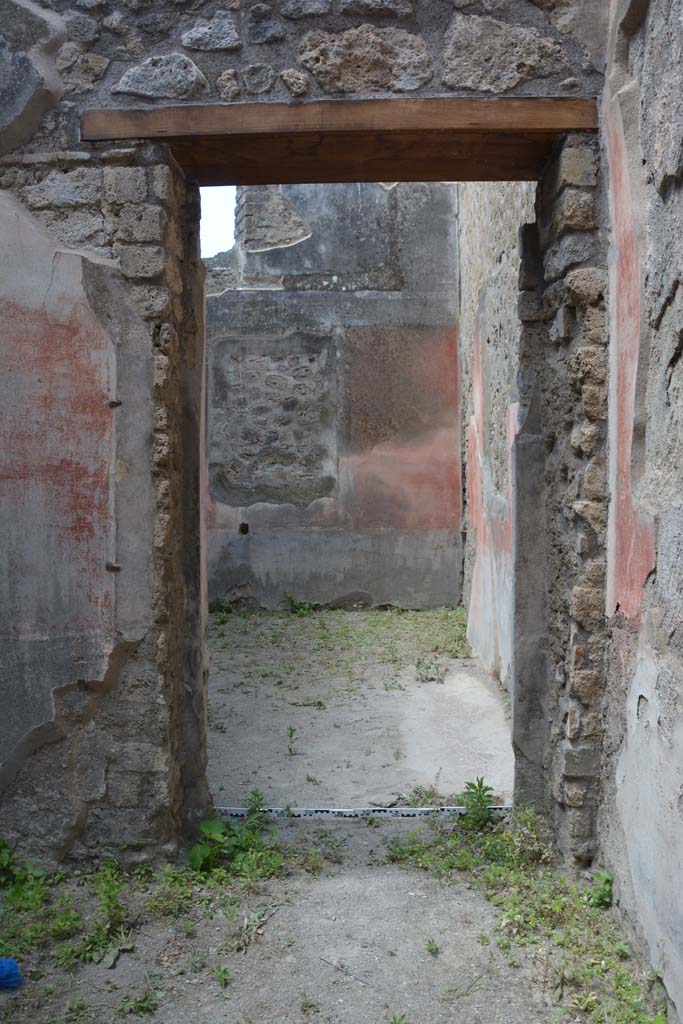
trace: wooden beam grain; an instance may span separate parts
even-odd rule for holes
[[[503,133],[532,132],[562,134],[575,131],[591,131],[597,128],[596,100],[560,98],[454,99],[404,99],[297,103],[192,104],[151,108],[87,109],[82,112],[82,138],[89,141],[140,138],[156,138],[283,133],[290,134],[327,132],[446,131],[465,131]]]
[[[148,108],[93,109],[82,111],[81,136],[86,141],[156,140],[168,143],[181,167],[200,184],[254,184],[307,182],[401,180],[534,180],[540,176],[557,140],[569,132],[594,132],[597,128],[597,109],[595,100],[559,98],[477,99],[405,99],[295,103],[196,104]]]

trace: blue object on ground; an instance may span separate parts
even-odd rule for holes
[[[15,960],[8,958],[0,958],[0,989],[14,989],[20,987],[22,983],[22,979],[19,966]]]

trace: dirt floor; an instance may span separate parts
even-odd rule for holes
[[[254,786],[263,793],[268,806],[316,807],[392,806],[421,790],[433,789],[447,796],[461,792],[466,782],[483,775],[502,804],[512,802],[513,762],[507,697],[498,684],[468,657],[462,612],[332,611],[310,612],[300,614],[256,613],[211,615],[211,656],[209,707],[209,778],[216,806],[244,806]]]
[[[425,873],[385,862],[387,839],[414,827],[414,822],[383,822],[374,828],[361,820],[334,823],[325,829],[311,822],[284,823],[278,839],[300,851],[300,860],[281,877],[246,886],[205,888],[177,910],[175,889],[160,899],[158,882],[131,882],[126,901],[133,911],[132,949],[122,952],[114,968],[88,962],[73,971],[49,969],[30,978],[18,994],[0,994],[0,1019],[7,1024],[69,1024],[78,1020],[107,1024],[138,1017],[166,1024],[300,1024],[398,1024],[545,1024],[550,1018],[547,998],[523,967],[516,966],[495,946],[495,913],[480,891],[464,882],[450,886]],[[221,988],[221,970],[229,970],[229,982]]]
[[[0,955],[18,959],[25,980],[18,992],[0,992],[0,1020],[5,1024],[119,1024],[140,1018],[163,1024],[580,1024],[666,1024],[659,991],[618,931],[609,874],[586,875],[579,886],[549,870],[552,857],[544,824],[531,812],[518,807],[514,823],[491,817],[484,800],[484,820],[435,817],[416,828],[415,820],[368,817],[324,822],[283,818],[272,824],[257,809],[246,822],[203,822],[202,845],[183,851],[178,865],[119,866],[119,850],[101,864],[47,878],[26,870],[0,841]],[[464,626],[460,613],[304,613],[297,615],[212,615],[211,771],[216,803],[244,803],[258,786],[268,803],[364,803],[400,795],[415,805],[462,788],[464,781],[482,774],[507,796],[511,783],[508,729],[502,696],[465,657]]]

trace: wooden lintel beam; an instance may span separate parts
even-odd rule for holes
[[[200,185],[330,182],[461,180],[534,180],[540,178],[558,139],[567,133],[593,131],[597,128],[596,102],[588,99],[401,99],[390,100],[317,102],[290,104],[191,105],[145,109],[93,109],[82,112],[82,138],[89,141],[154,140],[166,142],[183,171]]]
[[[147,108],[85,109],[81,116],[81,138],[89,141],[188,138],[195,137],[285,134],[417,131],[500,134],[533,133],[560,135],[572,132],[594,131],[597,127],[597,108],[595,99],[549,98],[525,98],[470,99],[456,98],[334,101],[291,103],[195,104]]]

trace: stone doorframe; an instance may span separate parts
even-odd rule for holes
[[[203,274],[198,245],[198,188],[186,178],[176,159],[196,162],[202,143],[177,134],[162,107],[148,141],[136,111],[108,112],[112,140],[89,145],[87,153],[56,151],[39,160],[29,157],[4,158],[3,171],[44,224],[68,182],[79,195],[66,219],[84,215],[84,207],[100,210],[127,289],[112,269],[97,270],[82,252],[83,276],[92,310],[111,335],[119,363],[112,417],[122,417],[136,400],[138,383],[124,373],[128,327],[116,308],[132,299],[129,317],[145,322],[153,343],[147,360],[153,400],[148,441],[134,456],[146,462],[154,484],[153,507],[143,521],[126,523],[123,507],[115,519],[126,531],[137,529],[139,543],[128,548],[122,532],[106,571],[115,573],[115,606],[136,606],[137,594],[126,590],[129,571],[147,548],[150,599],[127,631],[111,624],[101,637],[107,666],[102,675],[66,682],[53,690],[54,716],[49,728],[35,727],[12,755],[0,778],[4,828],[39,860],[87,857],[109,846],[130,852],[171,851],[207,810],[206,755],[206,611],[201,497],[204,492],[203,425]],[[481,157],[494,156],[514,103],[527,121],[516,120],[503,148],[508,176],[511,138],[526,150],[518,177],[540,175],[536,225],[523,231],[519,315],[525,327],[519,427],[513,448],[513,550],[516,585],[513,726],[519,796],[549,810],[555,819],[560,846],[582,862],[592,858],[601,739],[598,710],[602,683],[605,492],[604,260],[593,215],[599,187],[593,101],[483,100],[488,128],[477,121],[474,173]],[[402,166],[392,164],[390,179],[417,180],[448,177],[443,162],[428,167],[418,160],[422,128],[444,136],[444,126],[419,127],[424,109],[403,140],[413,152]],[[472,100],[379,101],[388,112],[426,102],[446,103],[459,126],[449,143],[461,152],[471,139]],[[354,152],[354,132],[366,139],[372,125],[362,121],[342,131],[345,152]],[[317,150],[304,140],[300,151],[312,155],[295,172],[309,181]],[[214,129],[206,179],[218,184],[216,137]],[[553,104],[535,129],[527,122],[533,105]],[[346,168],[347,180],[363,180],[363,168],[355,158]],[[377,125],[365,174],[376,174]],[[226,135],[230,145],[245,134],[243,121]],[[378,104],[332,103],[312,106],[370,108]],[[84,116],[84,135],[94,133],[92,111]],[[325,134],[316,123],[308,128],[324,147]],[[125,476],[124,464],[116,471],[115,488]],[[495,161],[488,160],[488,174],[494,181]],[[387,141],[401,129],[391,123]],[[191,107],[180,108],[186,125]],[[557,111],[573,111],[564,123]]]

